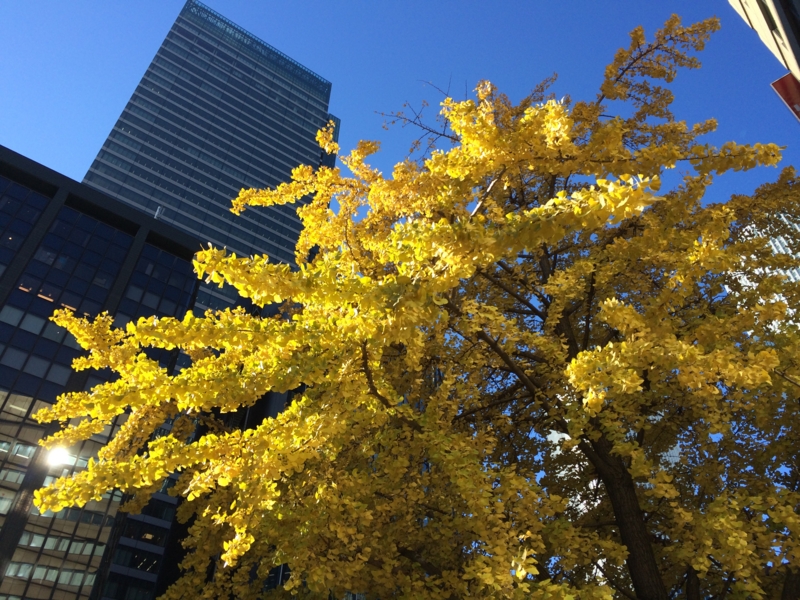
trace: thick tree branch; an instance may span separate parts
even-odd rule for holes
[[[380,393],[375,385],[371,369],[369,366],[369,358],[366,340],[361,344],[362,358],[362,368],[365,374],[370,394],[377,398],[385,408],[390,409],[396,408],[392,405],[391,401]],[[419,433],[423,429],[416,421],[395,415],[393,418],[408,426]]]
[[[504,166],[499,173],[489,184],[479,200],[476,205],[469,217],[470,219],[474,217],[480,209],[488,196],[491,192],[497,182],[502,178],[508,168]]]
[[[589,345],[591,328],[591,315],[595,292],[595,276],[596,270],[593,270],[590,277],[589,288],[586,303],[586,312],[582,350],[587,350]]]
[[[786,573],[782,589],[781,600],[800,600],[800,570],[786,568]]]
[[[606,580],[610,583],[612,587],[624,596],[632,600],[637,600],[637,598],[626,590],[612,577],[608,574],[606,570],[602,567],[600,561],[593,564],[603,575]]]
[[[428,575],[434,575],[440,577],[442,576],[442,571],[430,562],[423,559],[416,553],[409,549],[401,546],[397,546],[397,550],[398,554],[423,568]]]

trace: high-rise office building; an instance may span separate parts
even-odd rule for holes
[[[789,72],[772,83],[773,88],[789,110],[800,120],[800,0],[729,0],[730,4],[751,28],[756,32],[763,43]]]
[[[762,41],[774,55],[795,78],[800,80],[800,0],[728,0],[730,4],[743,19],[759,36]]]
[[[339,121],[327,112],[332,84],[196,0],[187,1],[83,181],[203,241],[245,255],[266,253],[275,261],[292,264],[300,223],[294,207],[286,206],[250,210],[238,217],[230,212],[231,201],[242,188],[273,187],[290,179],[292,169],[299,165],[332,165],[334,157],[322,153],[315,139],[316,132],[330,121]],[[176,556],[166,565],[148,549],[123,560],[132,545],[137,544],[138,521],[121,513],[112,534],[109,549],[98,572],[93,598],[148,598],[174,579]],[[234,290],[200,285],[194,310],[230,307],[239,300]],[[286,401],[285,395],[270,395],[247,413],[252,421],[275,414]],[[162,522],[158,536],[177,550],[175,528],[169,533]],[[285,569],[277,569],[266,584],[275,585],[283,579]]]
[[[0,600],[88,598],[104,561],[118,585],[127,584],[131,598],[151,598],[177,500],[158,493],[143,514],[126,517],[124,536],[109,553],[108,546],[121,498],[116,492],[81,508],[41,514],[32,505],[32,492],[54,478],[83,468],[121,424],[124,414],[115,425],[59,456],[52,456],[36,443],[53,430],[34,421],[30,415],[51,403],[62,391],[88,389],[108,376],[98,372],[72,372],[70,363],[81,352],[74,339],[48,319],[56,308],[69,307],[79,314],[93,316],[105,310],[125,320],[152,315],[181,317],[192,305],[199,286],[190,261],[200,244],[199,240],[97,191],[58,174],[0,146],[0,580]],[[164,352],[153,356],[166,366],[176,363],[176,355]]]
[[[292,169],[301,164],[317,166],[333,158],[323,154],[315,140],[316,132],[334,117],[327,113],[332,84],[196,0],[188,0],[86,175],[84,182],[218,247],[226,247],[240,255],[267,253],[274,260],[292,264],[300,223],[291,205],[251,210],[236,218],[230,211],[230,204],[241,188],[267,188],[289,180]],[[198,296],[198,308],[222,308],[236,302],[235,294],[204,285]]]

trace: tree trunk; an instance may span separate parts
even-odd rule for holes
[[[597,442],[582,441],[579,446],[595,468],[607,491],[623,543],[629,552],[626,562],[637,599],[642,600],[668,600],[668,594],[661,577],[651,543],[651,539],[638,500],[635,483],[622,460],[610,453],[611,444],[602,436]]]
[[[782,591],[781,600],[800,600],[800,571],[793,569],[788,569],[787,567]]]
[[[689,566],[687,572],[685,588],[686,600],[702,600],[700,585],[700,581],[695,570],[692,566]]]

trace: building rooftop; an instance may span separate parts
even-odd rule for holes
[[[234,46],[247,53],[256,60],[260,62],[266,62],[274,68],[278,68],[285,73],[294,83],[327,103],[330,97],[331,83],[312,71],[197,0],[188,0],[181,12],[181,15],[194,21],[200,21],[215,28]]]

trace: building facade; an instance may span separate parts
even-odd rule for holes
[[[292,263],[300,224],[293,206],[281,206],[250,210],[238,217],[230,212],[231,199],[237,196],[240,189],[273,187],[290,179],[291,169],[301,164],[318,166],[333,158],[323,154],[315,140],[316,132],[333,118],[327,111],[332,84],[196,0],[187,1],[83,181],[216,247],[225,247],[241,256],[266,253],[277,262]],[[198,296],[198,308],[222,308],[236,303],[235,292],[203,286]]]
[[[114,492],[82,508],[42,514],[32,506],[32,492],[54,478],[82,469],[122,423],[124,414],[114,426],[56,457],[38,446],[38,440],[55,430],[36,423],[30,415],[53,402],[62,391],[88,389],[109,375],[98,372],[72,372],[71,361],[82,352],[68,333],[47,319],[57,308],[67,307],[82,315],[94,316],[103,311],[117,315],[118,324],[147,315],[182,317],[192,306],[199,286],[190,259],[201,243],[185,233],[90,188],[58,174],[0,146],[0,578],[0,600],[88,598],[97,578],[101,562],[107,561],[116,581],[133,580],[131,599],[151,597],[157,570],[161,563],[177,500],[159,492],[142,515],[128,516],[125,534],[113,554],[106,551],[122,496]],[[165,352],[155,356],[164,366],[174,365],[178,356]]]
[[[800,80],[800,0],[729,0],[729,3],[744,20],[759,36],[762,41],[774,55],[796,79]]]

